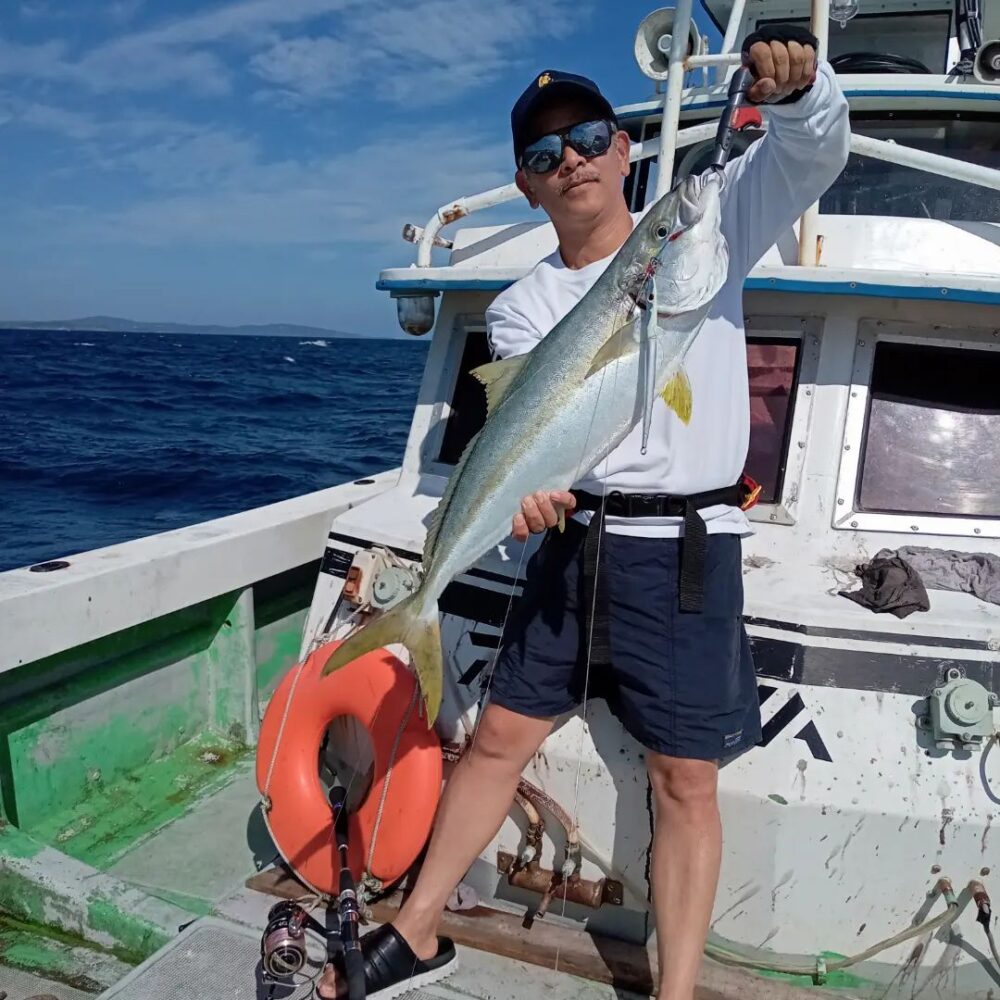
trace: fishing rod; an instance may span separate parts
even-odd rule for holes
[[[346,808],[346,788],[336,787],[330,790],[330,802],[334,812],[334,833],[341,864],[339,884],[338,910],[341,942],[347,979],[349,1000],[365,1000],[366,992],[363,956],[361,951],[359,930],[360,914],[354,877],[350,869],[348,855],[348,816]]]
[[[285,984],[303,971],[307,962],[306,930],[312,930],[322,938],[326,944],[328,960],[332,961],[339,946],[343,955],[348,987],[348,1000],[366,1000],[365,974],[359,934],[360,910],[354,878],[349,866],[348,815],[345,805],[347,789],[336,787],[329,792],[329,801],[333,814],[334,840],[341,864],[339,887],[336,909],[337,928],[331,929],[318,922],[298,900],[282,900],[271,908],[261,942],[261,964],[264,982],[269,986],[268,1000],[272,997],[276,986]]]

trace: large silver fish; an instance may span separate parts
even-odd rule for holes
[[[422,580],[418,591],[343,641],[324,666],[324,675],[381,646],[401,642],[411,654],[431,724],[437,718],[442,696],[443,669],[437,601],[447,584],[510,534],[512,517],[519,511],[522,498],[539,490],[565,490],[607,456],[648,412],[656,391],[686,421],[690,414],[690,387],[680,366],[728,272],[728,250],[720,229],[722,175],[710,170],[705,176],[687,178],[650,208],[593,287],[529,354],[484,365],[474,372],[486,386],[489,416],[455,468],[431,522],[424,547]]]

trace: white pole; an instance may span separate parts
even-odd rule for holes
[[[743,19],[746,0],[734,0],[722,45],[721,53],[731,53],[739,39],[739,32]]]
[[[721,66],[736,65],[742,62],[742,55],[738,53],[724,53],[689,56],[686,61],[686,68],[691,69],[709,66]]]
[[[826,59],[828,50],[829,27],[830,21],[829,14],[830,0],[812,0],[812,7],[811,30],[818,40],[819,45],[818,56]]]
[[[671,188],[676,147],[676,137],[682,97],[693,0],[677,0],[670,47],[668,76],[661,123],[660,147],[655,198],[658,199]]]
[[[800,219],[799,234],[799,247],[798,264],[806,266],[819,266],[819,206],[818,202],[810,206]],[[817,59],[825,59],[827,55],[829,27],[829,0],[812,0],[812,12],[811,29],[818,42]]]
[[[850,144],[851,152],[932,173],[936,175],[994,190],[1000,191],[1000,170],[966,162],[951,157],[935,154],[890,142],[852,133]]]

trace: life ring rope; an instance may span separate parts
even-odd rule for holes
[[[333,817],[316,760],[331,721],[342,717],[354,718],[370,735],[375,775],[370,789],[349,816],[352,871],[358,884],[372,893],[398,881],[417,858],[430,831],[441,789],[443,763],[438,735],[419,720],[420,691],[416,679],[401,660],[383,647],[354,660],[339,677],[322,678],[322,667],[332,651],[327,646],[314,651],[285,675],[265,712],[258,749],[257,777],[265,823],[280,854],[306,886],[328,895],[336,895],[340,868],[330,848]],[[364,775],[357,769],[346,784],[348,793]]]
[[[308,660],[302,660],[296,667],[296,676],[292,683],[292,687],[286,702],[270,762],[267,775],[261,795],[261,807],[265,812],[269,812],[271,807],[270,793],[270,787],[284,732],[290,712],[297,686]]]
[[[381,884],[371,873],[376,845],[380,830],[396,757],[402,737],[408,725],[415,706],[419,698],[419,688],[415,684],[409,707],[398,728],[393,746],[390,752],[387,769],[379,805],[372,833],[366,865],[366,869],[362,874],[362,881],[366,886],[371,885],[373,880],[378,883],[378,891],[382,888]],[[349,783],[353,785],[354,775]]]

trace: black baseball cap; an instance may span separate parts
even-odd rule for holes
[[[564,97],[572,97],[585,99],[599,110],[601,117],[610,121],[617,127],[617,118],[611,105],[594,82],[584,76],[556,70],[545,70],[536,76],[518,99],[511,112],[511,123],[515,161],[519,161],[525,146],[537,137],[527,134],[526,130],[533,112],[545,103]]]

